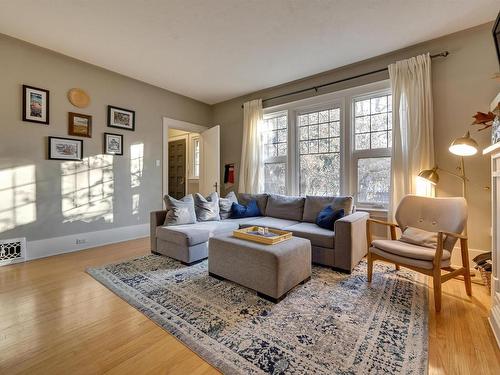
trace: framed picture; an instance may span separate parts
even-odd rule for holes
[[[135,130],[135,111],[129,110],[108,105],[108,127],[118,128],[133,131]]]
[[[123,155],[123,135],[110,133],[104,133],[104,146],[105,144],[104,152],[105,154],[118,155]]]
[[[24,85],[22,86],[23,94],[23,108],[22,119],[23,121],[39,123],[49,125],[49,91],[44,89],[37,88],[30,86]]]
[[[69,112],[68,115],[68,131],[69,135],[85,137],[91,137],[92,120],[92,116]]]
[[[48,136],[48,149],[49,159],[54,160],[82,160],[83,154],[83,140],[56,137],[52,137]]]

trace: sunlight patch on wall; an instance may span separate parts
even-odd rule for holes
[[[133,194],[132,197],[132,213],[133,215],[137,215],[139,213],[139,209],[140,195],[138,194]]]
[[[34,222],[36,219],[36,176],[34,165],[23,166],[0,170],[0,232],[12,229],[18,226]]]
[[[114,190],[113,159],[113,155],[98,155],[85,158],[81,162],[69,161],[61,164],[61,176],[62,212],[64,218],[64,222],[70,222],[77,221],[90,222],[102,219],[108,223],[113,223],[113,196]]]
[[[130,163],[131,185],[132,188],[139,187],[141,183],[143,169],[144,143],[134,144],[130,146]]]

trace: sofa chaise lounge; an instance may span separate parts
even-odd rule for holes
[[[366,212],[355,212],[351,197],[287,196],[268,194],[238,194],[238,201],[243,204],[247,204],[252,200],[256,200],[263,216],[235,219],[230,218],[218,221],[197,222],[192,224],[165,226],[164,222],[167,214],[166,210],[151,212],[151,252],[171,257],[188,265],[196,263],[208,257],[208,241],[210,237],[229,232],[242,227],[253,226],[258,226],[291,231],[294,236],[310,240],[312,252],[312,262],[318,264],[335,268],[349,273],[367,253],[366,232],[366,222],[369,216]],[[327,205],[337,208],[343,208],[347,215],[336,221],[333,230],[324,229],[315,224],[316,216]]]

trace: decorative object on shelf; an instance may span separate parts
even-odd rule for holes
[[[108,127],[118,128],[133,131],[135,131],[135,111],[121,108],[108,105]]]
[[[281,230],[253,226],[233,231],[233,236],[242,239],[251,241],[256,242],[267,245],[271,245],[279,243],[288,240],[292,238],[292,232],[285,231]]]
[[[492,126],[492,122],[493,122],[495,118],[495,114],[492,112],[485,113],[481,112],[477,112],[474,116],[472,116],[475,120],[473,121],[471,125],[482,125],[483,127],[477,130],[480,131],[484,130]]]
[[[48,136],[48,156],[50,160],[72,160],[77,161],[82,160],[83,156],[83,140],[74,139],[66,138],[54,137]]]
[[[418,177],[423,178],[435,186],[439,181],[439,177],[438,170],[461,179],[462,185],[463,195],[466,199],[467,193],[467,186],[468,178],[466,177],[464,161],[464,156],[470,156],[476,154],[478,150],[478,144],[474,139],[470,137],[468,130],[464,137],[456,138],[449,147],[449,151],[454,154],[460,156],[460,165],[457,167],[458,173],[448,171],[438,167],[437,164],[433,169],[423,170],[418,174]]]
[[[73,105],[79,108],[86,108],[90,103],[90,98],[88,94],[83,90],[79,88],[72,88],[72,89],[68,91],[68,99],[72,105]]]
[[[49,125],[49,91],[44,89],[34,87],[26,85],[22,85],[23,95],[23,102],[22,109],[23,107],[22,120],[24,121],[37,123]]]
[[[123,135],[110,133],[104,133],[104,143],[105,147],[104,152],[105,154],[116,155],[123,155]]]
[[[92,122],[92,116],[70,112],[68,114],[68,133],[69,135],[85,137],[91,138]]]

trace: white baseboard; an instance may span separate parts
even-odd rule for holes
[[[56,255],[73,252],[95,247],[149,236],[149,232],[150,228],[149,224],[141,224],[97,231],[76,234],[65,236],[27,242],[26,260],[31,260]],[[82,240],[82,243],[77,244],[77,240]]]

